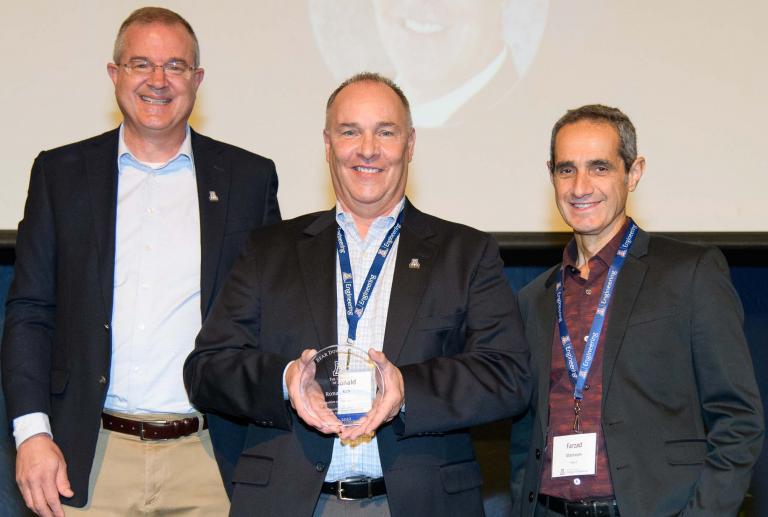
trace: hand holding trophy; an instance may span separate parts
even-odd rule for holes
[[[324,428],[334,428],[341,434],[343,428],[357,426],[361,420],[371,409],[375,397],[382,396],[385,391],[384,379],[378,365],[365,353],[351,344],[341,344],[327,347],[313,354],[305,364],[301,372],[300,387],[300,397],[306,413],[323,424]]]

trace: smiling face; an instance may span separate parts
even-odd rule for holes
[[[619,231],[625,220],[625,210],[628,194],[635,189],[644,171],[645,162],[642,157],[638,157],[627,172],[619,151],[619,136],[617,130],[609,123],[589,120],[564,125],[558,132],[555,141],[554,164],[550,164],[551,178],[554,188],[557,207],[566,223],[572,228],[577,237],[589,241],[594,248],[599,249]]]
[[[490,63],[504,48],[502,33],[502,0],[376,0],[374,4],[377,22],[383,45],[397,70],[397,79],[409,93],[413,100],[421,102],[437,97],[456,88]]]
[[[324,136],[326,155],[330,168],[332,182],[337,199],[345,210],[350,211],[356,220],[371,221],[377,217],[388,214],[403,197],[406,189],[408,165],[413,156],[415,133],[408,123],[406,108],[393,90],[384,84],[372,81],[362,81],[348,85],[339,92],[328,111]]]
[[[182,76],[169,75],[160,67],[156,67],[149,75],[142,75],[115,64],[108,64],[108,72],[114,84],[117,103],[123,115],[126,140],[143,139],[183,138],[186,123],[194,106],[197,89],[203,78],[203,70],[199,68]],[[128,27],[124,34],[124,45],[120,65],[135,59],[145,59],[157,66],[173,60],[194,64],[193,39],[181,24],[167,24],[159,23],[137,24]]]

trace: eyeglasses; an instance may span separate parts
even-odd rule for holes
[[[148,60],[144,59],[132,59],[127,63],[117,65],[124,67],[128,73],[145,76],[152,74],[156,68],[161,68],[167,74],[173,76],[183,76],[197,69],[184,61],[180,61],[174,60],[158,65],[152,63]]]

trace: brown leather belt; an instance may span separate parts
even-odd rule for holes
[[[140,437],[143,440],[165,440],[176,439],[196,433],[200,428],[200,418],[196,417],[187,418],[165,421],[145,421],[135,420],[119,417],[112,414],[103,413],[101,414],[103,428],[112,431]],[[207,418],[203,415],[202,420],[202,431],[208,428]]]

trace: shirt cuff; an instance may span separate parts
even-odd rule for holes
[[[40,412],[34,412],[13,419],[13,433],[17,449],[27,439],[39,434],[46,434],[52,438],[52,433],[49,418],[47,414]]]
[[[284,400],[289,400],[289,395],[288,388],[286,382],[286,373],[288,369],[291,365],[293,361],[290,361],[286,366],[283,371],[282,378],[282,387]]]

